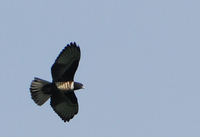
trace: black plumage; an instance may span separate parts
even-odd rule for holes
[[[83,87],[82,83],[74,82],[74,76],[76,71],[78,67],[81,54],[79,46],[77,46],[75,42],[67,45],[61,52],[55,61],[51,68],[52,78],[53,78],[52,83],[38,78],[36,78],[32,81],[30,89],[32,99],[33,99],[36,104],[40,106],[44,104],[50,97],[51,99],[50,103],[53,109],[61,118],[64,122],[68,121],[74,117],[78,112],[78,103],[74,90],[82,89]]]

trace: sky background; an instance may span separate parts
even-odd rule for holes
[[[124,137],[200,137],[200,0],[169,0],[165,1],[157,0],[127,0],[123,1],[107,0],[96,1],[82,0],[68,1],[64,0],[56,1],[51,0],[47,1],[43,0],[29,1],[23,0],[19,1],[9,0],[6,1],[0,0],[0,70],[0,89],[0,136],[5,137],[41,137],[45,136],[52,137]],[[29,89],[31,81],[36,77],[52,81],[50,69],[58,55],[67,44],[74,41],[81,47],[81,58],[78,70],[75,76],[75,81],[83,83],[86,90],[75,91],[79,102],[79,112],[70,122],[64,123],[50,106],[48,100],[44,105],[40,107],[35,104],[31,98]]]

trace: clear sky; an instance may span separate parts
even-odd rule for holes
[[[200,137],[200,0],[130,0],[120,1],[112,0],[90,1],[89,0],[69,1],[64,0],[56,1],[51,0],[47,1],[42,0],[30,1],[25,0],[17,1],[10,0],[4,1],[0,1],[0,70],[0,85],[1,89],[0,94],[0,137],[38,137],[42,136],[55,137],[137,137]],[[52,80],[50,70],[51,66],[62,49],[69,43],[74,41],[80,46],[82,55],[78,70],[75,76],[75,81],[83,83],[86,90],[75,91],[79,102],[79,113],[68,123],[64,123],[53,110],[50,106],[48,100],[44,105],[40,107],[35,104],[31,98],[29,89],[30,84],[34,77],[38,77],[50,81]]]

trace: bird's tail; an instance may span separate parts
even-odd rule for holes
[[[38,78],[34,78],[34,79],[31,84],[30,88],[31,96],[35,103],[40,106],[42,105],[50,98],[51,94],[50,92],[48,93],[44,91],[44,86],[47,87],[52,83],[49,82]]]

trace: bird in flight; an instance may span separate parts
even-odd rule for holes
[[[52,82],[49,82],[35,77],[31,84],[30,88],[31,96],[35,103],[40,106],[44,104],[49,98],[51,99],[50,104],[53,109],[60,117],[64,122],[68,121],[69,122],[78,112],[78,103],[74,90],[83,89],[83,84],[74,81],[74,76],[78,66],[81,54],[79,46],[77,46],[75,42],[67,45],[61,52],[55,61],[51,68],[52,78],[53,78]]]

